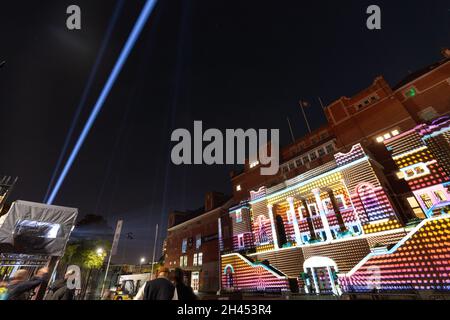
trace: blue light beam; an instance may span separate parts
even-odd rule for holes
[[[47,201],[47,204],[52,205],[54,201],[81,148],[107,98],[119,75],[130,53],[134,47],[157,2],[156,0],[147,0],[135,25],[124,47],[121,52],[119,57],[96,103],[79,137],[62,171]]]
[[[55,168],[52,175],[43,201],[46,202],[52,189],[54,183],[63,162],[71,141],[74,132],[82,111],[85,106],[97,73],[111,38],[114,29],[125,1],[126,0],[118,0],[114,11],[109,23],[106,34],[103,40],[95,62],[90,74],[82,95],[81,99],[75,112],[71,125],[67,134]]]

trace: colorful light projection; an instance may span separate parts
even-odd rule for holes
[[[289,281],[288,277],[272,267],[264,264],[263,262],[254,262],[237,253],[225,255],[222,256],[222,265],[221,288],[225,291],[256,292],[284,292],[289,290]]]
[[[342,287],[348,292],[368,292],[374,289],[383,290],[450,290],[450,218],[449,215],[425,220],[414,229],[399,243],[386,253],[372,253],[344,277],[340,278]]]
[[[450,163],[450,129],[450,118],[444,117],[434,121],[431,125],[422,124],[400,135],[389,140],[385,141],[386,148],[391,152],[393,159],[400,171],[398,176],[405,179],[427,217],[433,216],[435,211],[435,207],[442,207],[442,204],[450,200],[450,193],[446,185],[450,180],[448,173],[445,169],[449,167]],[[439,214],[441,210],[437,210]]]

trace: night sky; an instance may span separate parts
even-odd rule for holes
[[[168,211],[202,207],[205,192],[213,190],[231,194],[228,166],[173,166],[170,161],[170,133],[177,128],[193,129],[193,120],[202,120],[205,128],[280,128],[282,145],[290,142],[286,118],[290,116],[297,138],[307,132],[297,105],[300,97],[313,103],[307,112],[314,128],[326,121],[316,98],[320,96],[326,104],[342,96],[349,96],[370,85],[376,76],[383,75],[393,86],[409,73],[440,59],[440,49],[450,45],[450,4],[448,0],[408,1],[322,1],[218,1],[214,0],[172,1],[165,0],[159,2],[82,149],[54,204],[79,208],[81,214],[101,214],[114,226],[118,218],[125,218],[124,233],[133,232],[135,240],[122,240],[116,262],[138,263],[140,256],[151,257],[155,223],[162,223],[165,230]],[[143,5],[144,0],[77,0],[13,1],[2,1],[0,12],[0,60],[7,60],[7,65],[0,70],[0,135],[1,139],[0,174],[17,175],[20,180],[10,200],[43,201],[66,136],[115,11],[118,17],[112,28],[112,35],[91,86],[75,132],[77,137]],[[366,27],[366,9],[372,3],[382,7],[382,31],[369,31]],[[66,27],[66,8],[73,3],[82,8],[82,31],[69,31]]]

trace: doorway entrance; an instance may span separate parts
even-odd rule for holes
[[[326,257],[315,256],[308,259],[304,262],[304,271],[307,275],[306,279],[305,292],[318,295],[341,295],[342,293],[339,287],[337,276],[338,268],[335,262],[331,259]]]

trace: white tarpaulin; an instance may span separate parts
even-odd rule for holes
[[[66,245],[76,221],[78,210],[74,208],[61,207],[22,201],[16,201],[12,205],[0,227],[0,251],[5,252],[27,254],[39,254],[53,256],[63,256]]]

